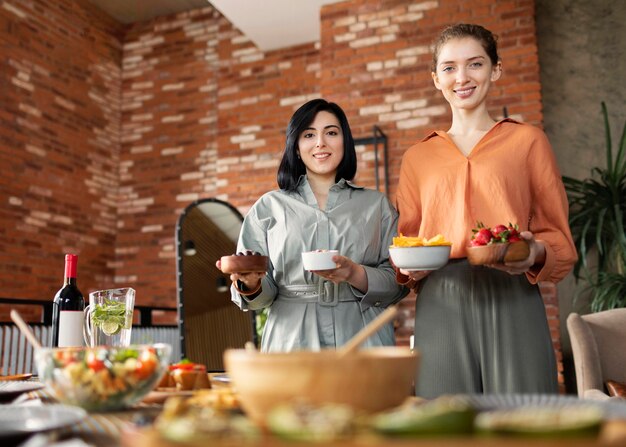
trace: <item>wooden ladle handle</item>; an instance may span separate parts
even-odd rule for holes
[[[399,311],[395,305],[389,307],[382,313],[372,321],[369,323],[356,334],[343,346],[337,350],[338,356],[341,357],[348,355],[356,351],[362,343],[379,330],[386,324],[391,321],[392,321]]]
[[[13,308],[10,313],[11,318],[18,327],[25,337],[31,344],[35,351],[36,350],[41,349],[41,345],[32,331],[29,327],[24,321],[18,311]]]

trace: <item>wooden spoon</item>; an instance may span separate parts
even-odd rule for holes
[[[399,311],[395,305],[389,307],[375,319],[369,323],[356,334],[343,346],[337,349],[337,353],[340,358],[353,353],[357,350],[362,343],[379,330],[386,324],[391,321],[392,321]]]
[[[17,310],[12,309],[10,313],[11,318],[18,327],[22,333],[30,343],[35,350],[36,351],[42,348],[42,346],[32,331],[29,327],[24,321]]]

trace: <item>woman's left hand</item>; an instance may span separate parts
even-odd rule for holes
[[[364,292],[367,290],[367,277],[364,269],[361,265],[354,262],[349,258],[341,255],[336,255],[331,259],[336,263],[337,268],[329,270],[317,270],[312,272],[336,284],[343,282],[348,282],[354,287]]]
[[[502,264],[491,264],[489,267],[504,271],[512,275],[516,275],[523,274],[530,270],[531,267],[536,264],[543,264],[545,260],[545,247],[544,243],[535,239],[533,233],[529,231],[524,231],[519,234],[529,245],[529,254],[527,258],[521,261],[509,262]]]

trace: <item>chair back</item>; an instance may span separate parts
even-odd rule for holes
[[[567,321],[567,327],[572,347],[572,352],[575,366],[578,396],[584,397],[585,391],[592,389],[606,391],[605,384],[607,380],[626,382],[626,308],[620,308],[581,316],[575,312],[569,315]]]

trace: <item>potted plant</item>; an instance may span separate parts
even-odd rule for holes
[[[591,294],[590,305],[592,312],[596,312],[626,306],[626,235],[624,230],[626,222],[626,122],[624,125],[617,149],[614,153],[606,104],[602,102],[602,112],[604,120],[606,144],[606,168],[594,167],[591,172],[591,177],[581,180],[565,176],[563,179],[569,202],[570,213],[569,222],[579,258],[574,268],[574,274],[577,281],[583,278],[587,281]]]

